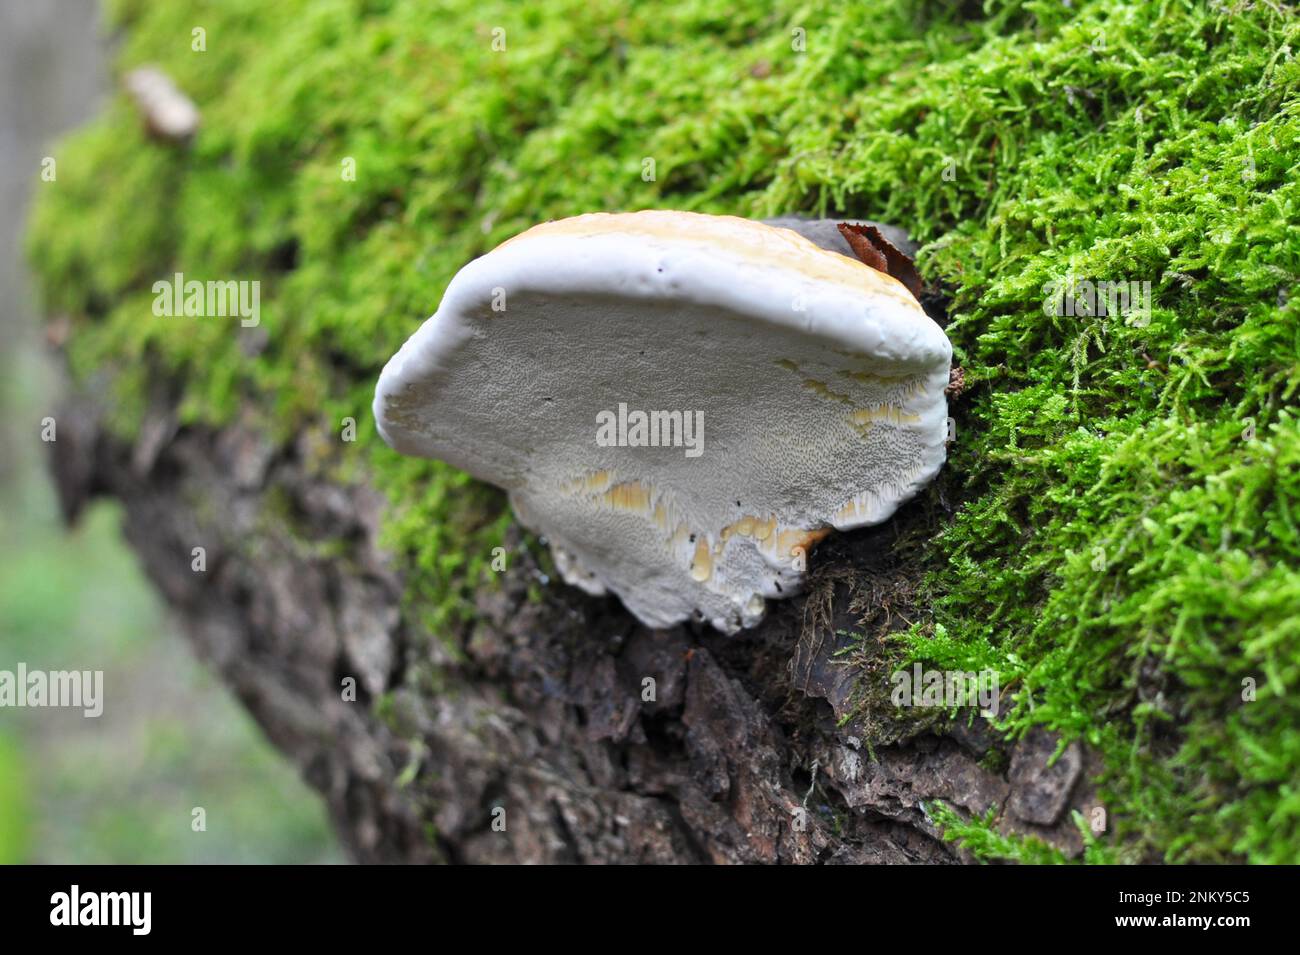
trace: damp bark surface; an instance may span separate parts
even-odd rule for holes
[[[88,384],[68,396],[51,462],[66,518],[73,522],[90,498],[108,496],[124,504],[126,535],[196,649],[325,800],[343,844],[359,863],[962,863],[971,858],[943,837],[926,808],[940,801],[970,815],[994,811],[1003,831],[1035,835],[1073,855],[1082,850],[1071,812],[1091,804],[1094,758],[1075,744],[1061,753],[1045,733],[1008,744],[979,718],[900,717],[889,703],[882,640],[914,619],[919,570],[897,556],[899,539],[933,532],[945,518],[942,491],[910,503],[885,525],[828,538],[813,555],[807,594],[775,605],[760,626],[728,637],[702,625],[649,630],[611,597],[595,598],[546,578],[526,547],[512,546],[508,569],[479,591],[476,622],[447,633],[429,633],[404,598],[407,583],[378,543],[385,501],[373,487],[322,476],[320,441],[307,434],[282,446],[241,420],[220,429],[177,425],[177,393],[160,386],[133,441],[106,428],[105,399]],[[206,570],[193,570],[193,547],[205,548]],[[356,681],[356,700],[346,700],[341,687]]]

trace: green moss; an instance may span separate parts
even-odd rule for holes
[[[1066,864],[1070,862],[1060,851],[1032,836],[1000,833],[996,827],[996,809],[992,809],[983,817],[966,818],[949,805],[936,803],[925,807],[929,818],[942,827],[945,839],[967,850],[979,861],[1013,861],[1026,864],[1049,865]],[[1115,853],[1095,840],[1080,815],[1075,813],[1072,820],[1083,836],[1084,849],[1081,861],[1087,864],[1110,864],[1116,861]]]
[[[282,438],[354,416],[359,439],[342,450],[392,498],[388,542],[412,572],[413,598],[436,631],[459,622],[505,522],[501,500],[440,465],[401,459],[377,442],[368,407],[378,367],[434,305],[462,263],[537,220],[595,210],[656,206],[749,214],[837,210],[899,223],[925,242],[920,266],[952,292],[950,333],[971,388],[954,410],[959,434],[941,487],[957,514],[920,553],[931,615],[908,636],[907,653],[957,668],[1001,670],[1007,734],[1041,723],[1101,749],[1112,841],[1128,859],[1300,861],[1300,590],[1298,360],[1300,17],[1280,3],[1086,0],[964,3],[959,15],[934,2],[747,4],[733,10],[702,0],[639,7],[591,0],[551,0],[521,9],[502,0],[446,0],[437,11],[406,1],[114,3],[113,20],[124,27],[121,66],[160,62],[202,107],[205,128],[189,151],[149,144],[123,101],[57,150],[59,176],[36,206],[30,247],[50,309],[73,316],[72,364],[81,376],[108,367],[118,386],[117,425],[129,431],[160,368],[182,380],[187,421],[224,421],[247,401]],[[197,278],[262,280],[262,329],[241,332],[231,320],[154,318],[149,285],[177,270]],[[1150,323],[1045,312],[1046,284],[1066,278],[1152,282]],[[1024,857],[990,834],[986,856]],[[207,29],[207,53],[190,51],[192,27]],[[345,156],[357,160],[355,183],[339,175]],[[492,51],[493,28],[505,28],[506,51]],[[1242,701],[1242,680],[1257,682],[1255,700]]]

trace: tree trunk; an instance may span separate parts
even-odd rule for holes
[[[158,393],[133,443],[114,436],[103,425],[104,400],[83,390],[59,413],[53,467],[68,520],[95,494],[117,498],[125,506],[125,533],[196,647],[327,802],[339,834],[355,859],[366,862],[958,862],[966,855],[943,837],[925,807],[939,800],[970,814],[996,810],[1004,830],[1034,834],[1074,854],[1081,842],[1068,810],[1090,805],[1092,760],[1075,744],[1049,767],[1055,743],[1043,733],[1006,745],[981,721],[895,720],[882,663],[860,646],[843,656],[850,630],[879,637],[908,625],[918,571],[898,563],[890,544],[901,534],[933,531],[942,517],[915,501],[884,526],[833,537],[817,553],[807,595],[772,605],[763,625],[730,637],[705,629],[647,630],[612,598],[596,599],[554,582],[530,600],[541,572],[521,548],[497,586],[482,588],[478,623],[454,634],[428,634],[402,601],[403,584],[377,543],[383,498],[367,485],[345,486],[323,475],[310,434],[283,448],[241,423],[218,430],[177,426],[174,396]],[[358,684],[355,702],[344,698],[348,677]]]

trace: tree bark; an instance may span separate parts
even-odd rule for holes
[[[901,534],[932,531],[943,518],[915,501],[884,526],[830,538],[816,556],[807,595],[774,604],[761,626],[729,638],[703,627],[649,631],[611,598],[595,599],[553,581],[529,600],[541,572],[521,548],[497,585],[482,588],[478,623],[454,634],[428,634],[402,600],[404,583],[377,543],[384,500],[368,485],[342,485],[318,468],[325,441],[306,432],[291,446],[278,447],[245,422],[218,429],[176,426],[175,395],[159,390],[134,442],[115,437],[103,424],[104,400],[83,387],[60,413],[52,463],[66,517],[73,521],[88,499],[104,494],[124,504],[126,535],[196,648],[323,797],[348,852],[361,862],[947,863],[970,860],[944,839],[924,807],[939,799],[971,814],[996,810],[1003,830],[1034,834],[1074,854],[1082,847],[1069,811],[1092,805],[1092,758],[1074,744],[1049,767],[1055,744],[1045,733],[1004,744],[980,721],[900,721],[862,686],[889,684],[873,653],[858,648],[846,657],[847,630],[885,636],[911,619],[918,569],[899,564],[890,544]],[[357,700],[344,700],[341,685],[349,676],[358,682]],[[206,568],[194,570],[194,547],[204,547]],[[655,680],[655,699],[643,700],[644,679]]]

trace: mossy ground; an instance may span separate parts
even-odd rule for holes
[[[941,666],[999,669],[1008,692],[1001,724],[1010,735],[1042,723],[1101,749],[1111,830],[1095,859],[1300,861],[1300,432],[1293,404],[1300,384],[1300,60],[1300,16],[1283,2],[1117,2],[867,3],[626,4],[569,0],[523,5],[492,0],[156,3],[116,0],[110,19],[123,30],[120,66],[159,62],[201,106],[205,126],[190,150],[149,143],[123,98],[57,150],[58,182],[44,184],[29,244],[50,310],[74,317],[71,358],[79,374],[109,366],[118,378],[118,425],[130,430],[156,368],[180,374],[187,420],[221,421],[250,401],[278,435],[359,422],[351,457],[394,498],[390,543],[410,564],[437,621],[458,617],[502,526],[499,498],[468,504],[466,479],[437,464],[399,458],[377,442],[368,409],[377,369],[435,304],[459,265],[536,221],[588,211],[664,207],[755,215],[833,210],[899,224],[924,243],[921,271],[951,292],[950,334],[970,388],[954,409],[958,430],[947,471],[959,508],[942,532],[921,546],[928,616],[901,647]],[[172,274],[262,280],[262,329],[240,332],[232,320],[153,318],[151,284]],[[1152,282],[1151,321],[1048,314],[1043,287],[1065,278]],[[1035,855],[975,824],[953,824],[986,857]],[[206,29],[206,52],[191,50],[193,28]],[[340,176],[344,157],[356,159],[356,181]],[[494,28],[505,28],[505,51],[493,51]]]

